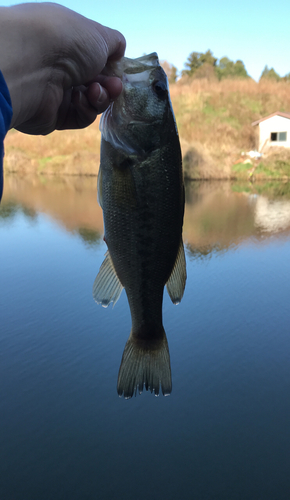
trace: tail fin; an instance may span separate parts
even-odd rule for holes
[[[141,340],[135,337],[131,333],[124,350],[118,376],[117,391],[120,397],[124,395],[125,399],[131,398],[133,394],[142,393],[145,385],[145,390],[155,391],[155,396],[159,396],[160,384],[163,395],[169,395],[172,389],[170,359],[168,344],[164,329],[162,339],[150,340]]]

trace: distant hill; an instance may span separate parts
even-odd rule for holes
[[[191,178],[228,178],[233,175],[232,166],[241,155],[241,151],[248,151],[256,148],[256,135],[257,131],[250,123],[277,110],[290,111],[290,83],[263,79],[258,83],[251,79],[227,79],[220,81],[215,81],[208,79],[190,79],[184,77],[171,87],[171,97],[179,131],[183,154],[185,175]]]
[[[206,78],[191,79],[186,76],[170,86],[171,97],[178,127],[183,154],[185,175],[190,178],[230,178],[233,174],[232,167],[243,151],[247,151],[256,148],[255,129],[251,126],[252,122],[275,111],[290,111],[290,83],[285,81],[278,82],[263,78],[258,83],[249,78],[245,79],[226,79],[219,81]],[[31,172],[48,175],[57,174],[78,175],[97,175],[99,166],[100,136],[97,121],[85,130],[56,132],[44,137],[28,136],[15,131],[10,131],[5,141],[6,154],[4,164],[5,171],[23,173]]]

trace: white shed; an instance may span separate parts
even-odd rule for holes
[[[252,123],[252,126],[259,126],[258,152],[262,152],[273,146],[278,147],[290,148],[290,113],[282,112],[278,111],[268,116],[256,121]]]

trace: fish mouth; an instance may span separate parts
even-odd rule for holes
[[[138,75],[146,72],[150,72],[155,68],[159,67],[160,65],[157,53],[153,51],[153,53],[139,57],[134,59],[123,57],[117,61],[108,62],[102,73],[107,76],[116,76],[120,78],[130,82],[142,80],[140,79],[136,80],[133,77],[133,75]]]

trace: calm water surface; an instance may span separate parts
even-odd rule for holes
[[[290,307],[290,198],[288,185],[238,185],[226,183],[188,184],[186,192],[186,209],[184,231],[189,279],[181,305],[173,306],[166,292],[164,298],[164,324],[170,348],[173,386],[172,396],[155,398],[150,392],[127,401],[117,396],[116,382],[123,349],[129,334],[131,321],[127,300],[124,292],[114,308],[103,309],[92,300],[92,285],[106,250],[102,237],[102,215],[96,201],[96,179],[54,179],[8,177],[6,181],[0,212],[0,423],[0,498],[4,500],[113,500],[240,499],[290,499]]]

